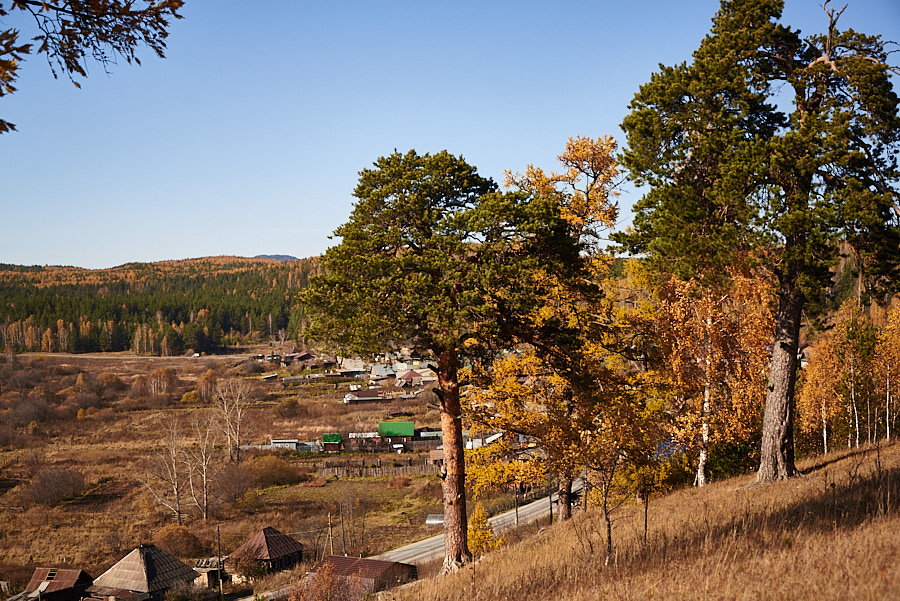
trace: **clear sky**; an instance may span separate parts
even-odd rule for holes
[[[552,171],[568,136],[623,136],[619,126],[637,89],[661,63],[669,65],[691,59],[720,4],[715,0],[428,1],[187,0],[182,19],[172,26],[165,60],[142,48],[140,67],[119,63],[108,77],[98,63],[88,63],[89,75],[79,90],[65,78],[54,80],[43,56],[32,56],[23,65],[15,94],[0,99],[0,116],[16,124],[19,131],[0,136],[0,262],[24,265],[69,265],[102,269],[126,263],[220,255],[290,254],[301,258],[321,254],[330,243],[327,236],[349,216],[358,172],[395,149],[423,153],[448,149],[500,183],[504,168],[522,171],[529,162]],[[840,25],[900,42],[900,0],[848,0]],[[783,21],[808,33],[823,31],[828,22],[818,0],[787,0]],[[639,193],[628,189],[619,201],[625,213]],[[0,26],[28,29],[27,24],[8,17]]]

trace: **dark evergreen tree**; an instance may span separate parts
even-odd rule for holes
[[[900,147],[900,124],[885,40],[836,27],[841,13],[826,6],[827,33],[802,38],[800,32],[778,22],[783,4],[780,0],[723,0],[710,32],[689,63],[662,68],[639,91],[623,124],[628,144],[622,160],[636,182],[650,189],[635,206],[634,230],[615,237],[630,252],[643,254],[659,271],[683,277],[698,276],[712,282],[722,279],[726,265],[764,266],[777,281],[778,306],[764,422],[759,483],[795,475],[793,443],[793,398],[801,317],[804,310],[814,313],[828,290],[842,243],[852,250],[871,287],[897,283],[900,242],[900,209],[897,202],[898,172],[895,153]]]

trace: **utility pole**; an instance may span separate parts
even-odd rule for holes
[[[333,537],[332,530],[332,526],[331,513],[329,513],[328,516],[329,538],[330,550],[330,555],[334,555]]]
[[[219,593],[220,597],[220,601],[224,601],[223,584],[224,574],[222,569],[220,532],[220,528],[217,524],[217,561],[218,583]]]

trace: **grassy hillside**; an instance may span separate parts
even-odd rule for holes
[[[832,454],[802,463],[803,477],[763,487],[746,488],[752,477],[733,479],[651,500],[647,545],[643,545],[643,512],[640,506],[623,507],[614,517],[614,555],[605,562],[605,528],[599,511],[589,510],[568,523],[553,526],[535,537],[486,556],[474,566],[450,576],[421,582],[392,596],[396,599],[472,600],[691,599],[715,600],[802,599],[900,599],[900,445]]]

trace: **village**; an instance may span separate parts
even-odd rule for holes
[[[259,399],[292,398],[309,394],[309,389],[328,390],[323,405],[351,414],[360,410],[385,417],[377,422],[356,420],[356,424],[378,424],[375,428],[340,428],[310,439],[269,435],[265,444],[257,439],[266,432],[266,422],[274,429],[279,421],[256,420],[250,444],[240,444],[240,451],[251,460],[266,457],[313,462],[319,482],[381,479],[440,478],[443,461],[442,440],[431,391],[437,378],[430,362],[406,351],[399,360],[383,356],[371,363],[358,359],[337,359],[310,351],[294,349],[287,353],[273,353],[245,356],[233,363],[249,382],[256,382]],[[21,592],[4,587],[10,601],[161,601],[165,599],[211,599],[228,594],[230,599],[255,590],[255,581],[288,571],[292,582],[314,579],[325,570],[323,578],[339,579],[362,594],[372,593],[415,580],[419,574],[417,565],[364,557],[337,554],[330,523],[327,536],[314,541],[302,541],[267,524],[224,552],[218,540],[215,555],[185,561],[150,541],[140,542],[95,578],[85,569],[64,562],[59,565],[43,564],[36,566],[30,579]],[[433,504],[419,520],[432,534],[442,521]],[[486,436],[466,437],[466,448],[478,448],[501,437],[499,432]],[[344,538],[344,505],[340,505],[340,538]],[[199,356],[193,360],[210,360]]]

